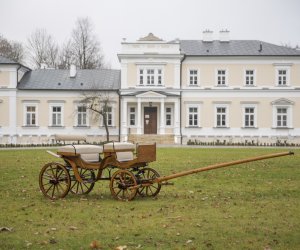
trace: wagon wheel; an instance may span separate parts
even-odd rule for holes
[[[137,185],[137,182],[134,175],[129,171],[125,170],[118,170],[118,171],[114,173],[111,179],[110,184],[110,188],[112,196],[117,199],[123,201],[129,201],[133,199],[136,195],[137,191],[137,188],[130,188]]]
[[[77,180],[72,169],[72,167],[69,171],[71,178],[71,184],[70,191],[71,193],[79,195],[84,194],[88,194],[93,188],[95,184],[95,179],[96,179],[94,171],[89,169],[85,169],[79,168],[79,174],[84,182],[81,183],[78,181]]]
[[[152,183],[152,184],[148,186],[144,186],[140,187],[137,191],[139,195],[144,196],[155,196],[159,193],[161,188],[161,184],[159,183]],[[141,183],[143,183],[143,180],[147,182],[146,180],[152,180],[157,178],[160,177],[159,173],[155,170],[151,168],[145,168],[140,170],[139,169],[138,175],[140,179]]]
[[[65,197],[68,193],[70,188],[71,183],[71,179],[67,169],[62,165],[58,163],[48,163],[41,169],[39,177],[39,183],[40,189],[46,197],[47,197],[53,200]]]

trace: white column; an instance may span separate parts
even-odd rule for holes
[[[174,103],[174,132],[175,136],[179,136],[180,134],[180,118],[179,114],[180,114],[179,100],[177,99]]]
[[[163,98],[160,101],[160,134],[165,134],[165,106],[164,103],[165,105],[164,101],[165,102]]]
[[[141,108],[141,98],[138,98],[137,113],[137,134],[142,134],[142,126],[141,122],[142,118],[141,120],[142,115]]]
[[[10,139],[10,143],[17,143],[17,105],[16,94],[16,90],[12,90],[14,91],[9,92],[9,129]]]
[[[121,120],[121,136],[122,140],[123,140],[127,141],[128,139],[127,122],[127,102],[123,97],[122,101],[122,105]]]

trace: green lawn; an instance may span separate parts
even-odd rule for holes
[[[110,194],[108,181],[97,182],[94,189],[88,196],[77,196],[69,194],[66,198],[54,202],[47,199],[39,192],[38,179],[39,171],[44,164],[56,159],[47,154],[44,150],[37,149],[33,150],[0,150],[0,227],[12,228],[12,232],[0,231],[0,249],[89,249],[92,241],[97,240],[103,249],[114,249],[118,246],[126,245],[128,249],[270,249],[300,249],[300,149],[294,150],[296,156],[288,156],[210,171],[175,179],[173,186],[164,186],[156,199],[136,197],[132,202],[122,202],[114,200]],[[220,162],[283,151],[287,149],[242,149],[208,148],[159,148],[156,162],[149,165],[164,175]]]

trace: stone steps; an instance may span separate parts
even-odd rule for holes
[[[136,143],[154,143],[154,142],[158,144],[174,144],[174,135],[171,134],[167,135],[158,135],[148,134],[144,135],[129,135],[127,140]]]

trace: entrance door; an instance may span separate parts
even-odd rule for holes
[[[144,134],[157,134],[157,107],[144,107]]]

